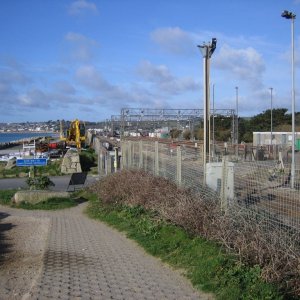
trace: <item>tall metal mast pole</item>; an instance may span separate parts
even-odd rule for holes
[[[210,134],[209,130],[210,128],[209,124],[210,120],[210,116],[209,81],[209,65],[210,59],[216,47],[216,42],[217,42],[216,38],[213,38],[211,43],[200,45],[197,47],[199,47],[203,57],[203,86],[204,94],[203,92],[204,100],[204,147],[203,156],[204,178],[204,185],[206,182],[206,165],[207,159],[210,155]]]
[[[270,90],[270,94],[271,106],[271,112],[270,110],[271,115],[270,122],[271,122],[270,126],[271,134],[270,145],[271,143],[271,150],[272,152],[272,147],[273,131],[273,112],[272,114],[273,106],[273,89],[271,86]]]
[[[283,17],[291,20],[291,37],[292,43],[291,41],[292,55],[292,153],[291,174],[291,181],[290,181],[292,190],[294,188],[295,174],[295,72],[294,45],[294,21],[296,17],[297,16],[293,13],[285,10],[281,15]]]

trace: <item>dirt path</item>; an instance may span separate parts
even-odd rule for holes
[[[19,210],[0,206],[0,299],[211,299],[207,296],[200,294],[192,288],[188,281],[178,273],[144,252],[135,242],[129,240],[122,234],[100,222],[89,219],[81,212],[87,204],[83,204],[75,208],[54,212],[30,211]]]

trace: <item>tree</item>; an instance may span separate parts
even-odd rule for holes
[[[182,132],[181,130],[174,128],[170,130],[170,134],[171,138],[178,138]]]
[[[183,133],[183,138],[186,140],[190,140],[191,138],[191,132],[189,129],[187,131],[186,129]]]
[[[271,131],[271,110],[267,110],[263,112],[250,118],[251,119],[241,118],[239,120],[239,136],[241,141],[248,142],[253,142],[253,132],[266,131]],[[291,121],[291,114],[287,113],[288,109],[284,108],[272,109],[272,125],[273,131],[290,131]]]
[[[267,110],[264,112],[259,114],[252,117],[250,123],[250,128],[248,128],[253,130],[251,131],[270,131],[271,129],[271,110]],[[273,128],[276,128],[276,126],[286,124],[291,124],[291,114],[287,114],[288,109],[284,108],[279,108],[277,109],[273,109],[272,112],[272,120]]]

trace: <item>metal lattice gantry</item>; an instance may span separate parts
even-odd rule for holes
[[[121,119],[121,115],[111,115],[110,125],[110,129],[112,136],[114,133],[114,131],[122,129],[121,128],[121,123],[122,125]]]
[[[204,109],[161,109],[139,108],[121,108],[121,114],[117,116],[112,116],[112,122],[116,127],[116,124],[120,125],[121,134],[123,134],[125,130],[132,131],[140,129],[148,130],[157,128],[161,126],[167,126],[177,124],[178,127],[189,122],[192,127],[196,123],[203,121],[204,115]],[[210,115],[220,115],[232,118],[234,120],[235,113],[235,109],[215,109],[210,111]]]

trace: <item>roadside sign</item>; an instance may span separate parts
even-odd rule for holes
[[[32,166],[46,166],[47,164],[47,158],[38,158],[34,159],[17,159],[16,162],[16,166],[21,166],[19,167],[25,166],[23,167]]]

